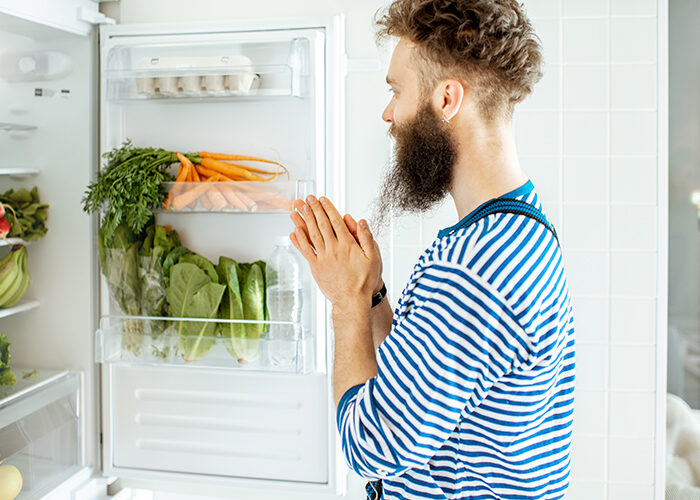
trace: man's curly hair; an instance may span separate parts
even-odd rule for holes
[[[474,92],[482,115],[487,119],[512,116],[513,105],[523,100],[541,77],[542,54],[539,40],[521,4],[514,0],[396,0],[377,16],[378,38],[394,37],[405,38],[416,45],[417,50],[419,73],[423,95],[428,95],[439,82],[447,78],[456,78]]]

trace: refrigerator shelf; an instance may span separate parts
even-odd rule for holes
[[[32,243],[19,238],[6,238],[4,239],[0,239],[0,247],[5,246],[23,245],[26,246]]]
[[[38,169],[33,167],[4,167],[0,166],[0,176],[8,176],[12,178],[24,178],[30,176],[37,175],[40,173]]]
[[[187,64],[153,68],[126,70],[106,70],[107,99],[111,101],[152,100],[172,99],[183,100],[194,100],[249,97],[290,96],[299,94],[293,88],[293,69],[286,64],[257,66],[250,65],[240,66],[230,66],[226,65],[197,67],[195,64]]]
[[[313,191],[313,181],[299,180],[301,181],[273,181],[269,182],[245,181],[221,182],[168,182],[164,184],[168,197],[166,201],[168,208],[156,211],[162,213],[221,212],[228,213],[290,213],[293,209],[293,200],[303,197]]]
[[[142,365],[212,367],[223,369],[294,373],[311,373],[314,369],[313,356],[314,344],[309,332],[298,323],[279,321],[232,320],[198,318],[180,318],[140,316],[104,316],[95,335],[95,359],[97,363],[112,364],[135,364]],[[245,328],[254,328],[258,324],[264,331],[260,338],[234,338],[222,336],[217,330],[228,325],[240,325],[238,332]],[[269,338],[271,329],[287,329],[296,339],[285,340]],[[177,331],[184,331],[188,334],[181,334]],[[203,332],[194,336],[193,332]]]
[[[40,303],[38,300],[27,300],[23,299],[12,307],[4,308],[0,308],[0,318],[3,318],[31,310],[39,307]]]

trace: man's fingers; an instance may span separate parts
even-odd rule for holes
[[[359,244],[359,241],[357,231],[358,230],[357,223],[354,219],[350,214],[346,214],[343,218],[344,223],[345,222],[346,226],[355,239]]]
[[[332,225],[322,205],[312,194],[307,197],[307,203],[311,208],[315,222],[323,238],[324,242],[330,242],[336,238]],[[306,217],[306,212],[302,214]]]
[[[309,237],[310,243],[317,252],[322,251],[325,247],[322,234],[318,226],[313,212],[309,206],[301,200],[296,200],[294,204],[295,208],[300,212],[305,222],[307,230],[306,232]]]
[[[296,228],[294,233],[290,233],[290,239],[292,243],[302,255],[310,264],[315,262],[316,256],[313,249],[310,244],[305,232],[299,228]]]
[[[320,201],[322,206],[326,213],[336,235],[339,240],[351,241],[352,236],[343,219],[331,201],[324,197],[320,197]]]
[[[296,211],[294,211],[290,213],[290,218],[294,224],[296,228],[300,228],[307,236],[308,238],[308,229],[304,220]]]
[[[358,237],[359,243],[366,256],[368,256],[375,251],[374,242],[372,234],[365,219],[361,219],[358,224]]]

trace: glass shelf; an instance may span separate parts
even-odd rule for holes
[[[313,191],[313,181],[282,181],[260,182],[236,181],[232,182],[168,182],[163,184],[168,195],[165,204],[168,208],[158,209],[157,213],[182,213],[205,212],[243,213],[290,213],[293,209],[292,203],[295,199],[303,197]]]
[[[0,239],[0,247],[7,246],[22,245],[26,246],[32,243],[28,242],[20,238],[3,238],[5,239]]]
[[[114,364],[140,364],[166,366],[193,366],[274,372],[305,373],[313,371],[314,344],[309,332],[298,323],[277,321],[228,320],[197,318],[174,318],[139,316],[104,316],[95,335],[95,359],[97,363]],[[270,338],[271,332],[283,335],[287,333],[292,340],[274,340]],[[236,337],[226,336],[226,332],[232,332]]]
[[[24,178],[30,176],[39,175],[39,169],[31,167],[4,167],[0,166],[0,176],[6,176],[20,178]]]
[[[38,300],[28,300],[24,299],[19,302],[11,307],[5,308],[0,308],[0,318],[11,316],[17,314],[31,310],[39,307],[40,303]]]

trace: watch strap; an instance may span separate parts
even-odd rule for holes
[[[387,292],[386,285],[384,284],[383,283],[382,287],[379,292],[372,296],[372,307],[374,307],[378,305],[383,301],[386,296]]]

